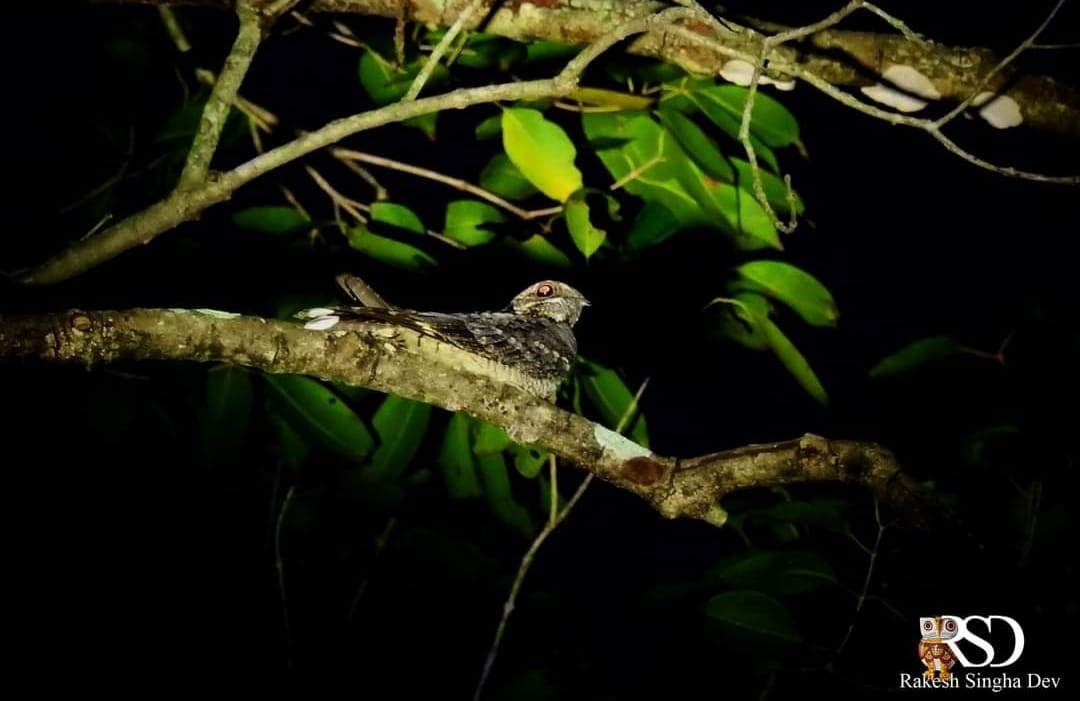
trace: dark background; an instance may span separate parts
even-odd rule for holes
[[[489,691],[492,698],[758,697],[791,698],[817,690],[838,697],[895,694],[898,672],[916,673],[917,618],[940,613],[1014,615],[1025,627],[1029,647],[1013,672],[1061,676],[1070,687],[1076,619],[1075,516],[1078,352],[1076,255],[1080,218],[1077,188],[1031,183],[980,170],[947,153],[924,134],[874,121],[802,86],[777,96],[797,117],[810,159],[786,158],[809,217],[786,243],[785,259],[813,273],[835,294],[841,315],[837,330],[786,326],[831,393],[831,407],[818,407],[772,359],[711,336],[701,311],[739,255],[707,236],[683,235],[641,260],[603,260],[559,274],[594,301],[577,333],[583,354],[622,372],[631,388],[651,377],[643,402],[654,449],[663,454],[691,455],[808,433],[882,442],[961,514],[965,529],[922,533],[894,523],[884,533],[869,591],[889,604],[871,601],[854,614],[868,559],[845,534],[800,523],[796,547],[822,555],[835,570],[840,584],[788,602],[809,646],[795,653],[711,637],[701,613],[702,597],[663,598],[664,587],[692,586],[713,562],[747,550],[734,530],[663,520],[638,500],[599,483],[541,552],[509,627]],[[43,683],[106,688],[231,680],[257,686],[292,680],[302,692],[329,683],[376,698],[422,694],[469,698],[525,540],[498,527],[480,505],[453,503],[432,483],[395,510],[337,500],[326,486],[339,466],[325,462],[282,477],[269,433],[257,427],[239,457],[210,467],[197,459],[198,395],[206,368],[176,365],[0,368],[5,407],[5,618],[14,671]],[[183,10],[196,55],[177,57],[151,7],[103,6],[7,17],[2,25],[9,76],[5,134],[6,233],[0,241],[0,267],[10,271],[35,263],[95,224],[93,209],[56,212],[115,171],[133,124],[136,164],[162,151],[154,135],[181,103],[180,76],[195,66],[217,67],[232,38],[233,19],[211,10]],[[289,300],[333,300],[332,274],[353,269],[400,305],[449,310],[492,308],[550,270],[493,253],[446,255],[429,275],[402,274],[335,247],[286,245],[232,227],[227,214],[242,206],[280,202],[276,184],[289,183],[317,208],[323,203],[295,163],[250,185],[200,219],[61,286],[3,290],[1,311],[150,307],[206,307],[269,315]],[[356,52],[307,29],[267,40],[241,93],[285,120],[271,141],[370,106],[356,80]],[[899,3],[894,10],[916,29],[943,43],[1009,50],[1045,16],[1048,3]],[[472,180],[496,145],[474,142],[471,127],[496,110],[488,106],[441,116],[436,143],[400,125],[352,137],[346,143]],[[963,118],[950,127],[958,142],[992,162],[1055,173],[1077,173],[1078,144],[1023,128],[1000,132]],[[895,381],[871,381],[866,373],[880,359],[912,340],[943,334],[992,353],[1011,335],[1004,365],[967,355],[948,359]],[[284,634],[272,549],[272,526],[282,478],[301,494],[284,537],[292,642]],[[870,545],[876,532],[870,495],[830,484],[790,488],[793,499],[839,499],[852,534]],[[379,172],[395,196],[435,223],[452,192],[423,181]],[[119,188],[111,205],[117,213],[134,211],[165,191],[153,172]],[[790,23],[820,18],[828,3],[752,3],[754,15]],[[1074,50],[1026,55],[1019,63],[1079,85]],[[973,434],[1001,424],[1017,427],[973,458]],[[1046,41],[1074,40],[1077,10],[1067,8]],[[732,514],[749,513],[776,495],[748,493],[731,498]],[[793,545],[766,528],[753,534],[753,547],[780,552]],[[398,521],[388,545],[376,559],[373,542],[391,515]],[[243,138],[215,164],[223,169],[250,156]],[[371,18],[342,18],[371,34],[393,26]],[[838,658],[832,652],[853,620],[853,636]],[[364,581],[368,589],[350,618],[349,606]],[[327,155],[304,160],[332,171]],[[847,26],[881,29],[872,17]]]

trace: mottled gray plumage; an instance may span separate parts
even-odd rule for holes
[[[350,322],[384,323],[411,329],[423,335],[457,347],[492,361],[511,372],[495,372],[499,377],[536,394],[550,397],[570,372],[577,354],[577,343],[572,330],[588,301],[574,288],[556,281],[540,281],[514,297],[507,307],[497,311],[462,313],[425,312],[386,306],[343,307],[305,310],[296,315],[307,320],[305,328],[325,330]],[[351,287],[339,278],[339,283],[349,294]]]

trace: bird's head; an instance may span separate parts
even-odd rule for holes
[[[558,281],[545,280],[534,284],[514,297],[509,306],[515,314],[545,318],[572,326],[577,322],[584,307],[591,305],[578,290]]]

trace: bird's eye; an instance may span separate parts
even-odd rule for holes
[[[539,286],[536,290],[536,296],[542,298],[551,296],[554,292],[554,288],[548,284],[544,284]]]

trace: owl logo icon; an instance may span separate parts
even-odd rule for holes
[[[921,640],[918,645],[918,652],[921,662],[926,668],[923,674],[924,679],[935,679],[935,671],[939,680],[947,681],[952,677],[951,670],[957,660],[950,641],[960,632],[956,619],[950,616],[920,617]]]

